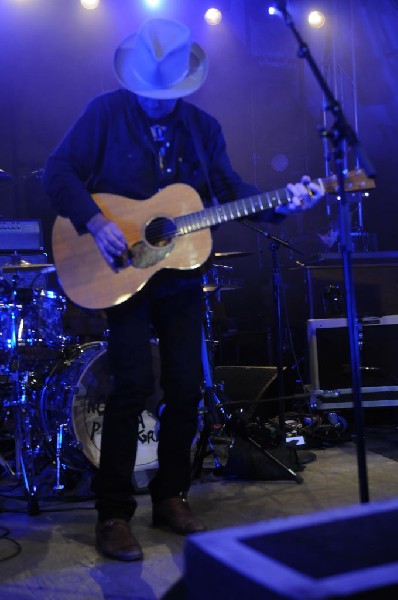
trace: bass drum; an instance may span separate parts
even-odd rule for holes
[[[83,345],[65,349],[63,359],[54,365],[45,382],[40,398],[40,424],[51,447],[51,452],[55,455],[58,434],[62,432],[61,459],[68,467],[79,470],[87,467],[87,459],[94,467],[99,467],[102,424],[104,410],[111,386],[111,379],[107,362],[107,344],[103,342],[92,342]],[[135,471],[157,468],[157,440],[158,424],[153,414],[146,410],[141,414]],[[152,349],[155,384],[154,393],[148,400],[147,407],[154,407],[160,402],[161,394],[159,382],[160,376],[160,363],[158,347],[153,341]]]

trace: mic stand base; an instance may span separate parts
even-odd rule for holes
[[[213,348],[207,347],[214,344],[210,319],[207,319],[202,330],[202,362],[205,384],[203,394],[203,426],[197,441],[191,469],[191,479],[198,479],[201,474],[206,456],[212,453],[214,462],[213,474],[222,475],[224,471],[214,447],[214,441],[220,439],[222,435],[229,441],[228,448],[232,448],[236,439],[246,440],[275,464],[282,469],[289,479],[294,480],[298,483],[302,483],[303,479],[266,449],[251,436],[246,433],[244,429],[247,417],[237,418],[225,411],[226,398],[221,386],[214,383],[213,376]],[[285,445],[286,440],[282,438]]]

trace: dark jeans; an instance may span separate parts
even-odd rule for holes
[[[101,521],[112,517],[130,520],[137,505],[133,495],[132,477],[136,454],[139,416],[153,387],[151,339],[154,330],[159,339],[159,348],[161,364],[161,386],[163,390],[165,407],[161,412],[158,439],[158,470],[150,485],[150,493],[154,502],[188,492],[190,482],[190,455],[191,445],[197,429],[198,419],[198,404],[201,398],[202,368],[201,357],[202,291],[199,285],[176,294],[157,298],[150,285],[128,301],[108,311],[109,336],[108,355],[111,372],[114,378],[113,391],[107,401],[103,420],[100,465],[99,470],[93,479],[92,488],[97,497],[96,507]]]

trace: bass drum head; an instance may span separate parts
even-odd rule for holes
[[[107,358],[107,346],[105,342],[82,344],[71,359],[56,365],[47,380],[41,402],[41,415],[46,433],[54,437],[60,424],[69,423],[67,438],[64,442],[64,446],[69,446],[71,457],[68,462],[68,447],[63,448],[63,455],[69,465],[80,469],[76,456],[76,445],[92,465],[99,468],[103,414],[112,384]],[[146,409],[141,416],[139,431],[135,471],[157,468],[157,442],[158,424],[156,418]],[[160,399],[160,364],[158,346],[153,342],[152,349],[155,384],[154,393],[148,400],[148,407],[153,405]]]

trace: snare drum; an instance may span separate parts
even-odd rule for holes
[[[48,440],[54,443],[60,426],[64,424],[63,431],[62,461],[70,467],[78,470],[87,467],[87,459],[94,467],[99,467],[102,424],[105,405],[110,391],[111,379],[107,362],[107,344],[103,342],[91,342],[72,349],[68,358],[58,362],[46,379],[40,399],[40,422]],[[135,471],[157,468],[157,420],[150,412],[144,411],[141,416]],[[153,365],[155,381],[154,396],[160,397],[159,377],[160,367],[158,348],[156,344],[152,344]],[[153,404],[153,398],[148,400]]]

